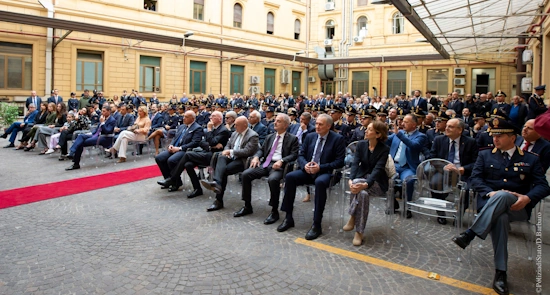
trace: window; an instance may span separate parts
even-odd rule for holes
[[[193,17],[196,20],[204,20],[204,0],[194,0]]]
[[[242,6],[238,3],[234,5],[234,14],[233,19],[234,17],[233,26],[238,28],[242,28]]]
[[[190,61],[190,71],[189,75],[190,79],[189,86],[189,93],[206,93],[206,62]]]
[[[473,68],[472,71],[472,93],[480,93],[495,92],[496,68]]]
[[[370,73],[367,71],[363,71],[359,72],[353,72],[352,75],[352,95],[357,95],[355,96],[359,97],[364,94],[363,93],[367,92],[368,94],[369,90],[369,81]]]
[[[0,89],[15,89],[30,90],[32,85],[32,45],[12,43],[8,42],[0,42]]]
[[[295,40],[299,40],[300,36],[301,28],[301,24],[300,20],[296,19],[294,25],[294,38]]]
[[[264,93],[268,92],[275,93],[275,84],[276,70],[274,69],[265,68],[264,71]]]
[[[99,52],[83,51],[78,51],[77,54],[76,81],[76,91],[82,91],[85,89],[90,89],[103,90],[103,53]]]
[[[335,32],[335,24],[333,20],[328,20],[330,21],[327,21],[325,26],[326,28],[326,39],[333,39]]]
[[[146,10],[157,11],[157,0],[144,0],[144,9]]]
[[[393,34],[400,34],[404,32],[404,18],[401,12],[396,12],[393,16]]]
[[[232,65],[231,64],[230,83],[230,93],[245,93],[243,92],[244,86],[244,66]]]
[[[357,35],[360,36],[365,37],[367,32],[367,23],[368,21],[366,16],[362,16],[358,18],[357,25]]]
[[[271,34],[272,35],[274,31],[274,17],[273,13],[269,12],[267,15],[267,34]]]
[[[388,76],[387,83],[387,89],[388,97],[393,97],[401,92],[405,92],[406,90],[406,70],[393,70],[387,72]]]
[[[427,70],[427,86],[426,91],[435,91],[439,95],[443,95],[448,93],[448,85],[449,73],[448,69],[435,69],[431,70]]]
[[[301,92],[301,73],[302,72],[292,71],[292,95],[295,97],[299,96]]]
[[[144,56],[140,56],[140,92],[160,92],[160,70],[161,59],[160,57]]]
[[[369,3],[368,2],[367,0],[357,0],[357,6],[365,6]]]

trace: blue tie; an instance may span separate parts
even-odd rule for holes
[[[178,137],[176,141],[175,142],[175,146],[179,146],[181,141],[182,140],[185,133],[186,133],[187,127],[188,126],[186,126]]]
[[[456,150],[455,149],[455,143],[457,143],[453,140],[451,143],[451,146],[450,151],[448,157],[448,161],[454,164],[455,154]]]

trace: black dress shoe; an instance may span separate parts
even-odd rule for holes
[[[65,169],[67,171],[73,170],[80,169],[80,166],[78,164],[74,164],[70,166]]]
[[[71,160],[74,159],[74,154],[69,153],[67,156],[67,158]]]
[[[268,217],[264,220],[264,224],[268,225],[271,224],[272,224],[279,220],[279,213],[277,212],[271,212]]]
[[[251,214],[253,213],[253,209],[250,207],[248,207],[244,206],[238,211],[233,214],[234,217],[240,217]]]
[[[412,212],[409,210],[407,210],[406,213],[406,218],[408,219],[412,218]]]
[[[281,224],[277,227],[277,231],[279,232],[283,232],[295,226],[294,221],[295,220],[290,220],[286,218],[285,218]]]
[[[470,244],[471,240],[465,232],[464,232],[459,235],[452,238],[452,241],[463,249],[464,249]]]
[[[217,182],[213,181],[200,180],[201,184],[207,189],[213,191],[217,194],[220,194],[221,192],[221,187]]]
[[[181,186],[182,185],[170,185],[168,189],[168,192],[173,192],[178,191]]]
[[[306,240],[313,240],[317,238],[322,234],[322,230],[320,226],[312,225],[312,226],[308,232],[307,233],[305,237]]]
[[[9,136],[7,135],[9,134],[5,133],[0,136],[0,137],[5,139]]]
[[[166,178],[166,179],[158,181],[157,182],[158,184],[162,186],[166,186],[168,187],[173,184],[171,178]]]
[[[442,225],[446,225],[447,223],[447,222],[446,218],[438,217],[437,220],[438,223]]]
[[[12,148],[16,146],[12,143],[9,144],[3,147],[4,148]]]
[[[215,211],[224,208],[223,204],[224,203],[217,200],[215,200],[213,204],[209,207],[207,208],[207,212]]]
[[[504,271],[496,270],[495,277],[493,283],[493,290],[498,294],[503,295],[507,295],[509,294],[509,290],[507,284],[507,278],[506,271]]]
[[[202,190],[194,190],[193,192],[187,195],[187,198],[193,198],[203,195],[203,194]]]

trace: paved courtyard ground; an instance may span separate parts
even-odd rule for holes
[[[275,231],[278,224],[264,225],[263,221],[269,213],[265,185],[260,179],[255,182],[253,206],[255,214],[235,219],[232,214],[243,205],[239,195],[240,186],[236,178],[231,177],[225,200],[225,209],[214,212],[205,212],[212,201],[210,193],[194,199],[185,198],[189,184],[182,191],[170,193],[158,187],[156,178],[0,210],[0,294],[492,294],[490,288],[494,272],[490,238],[480,244],[476,239],[470,260],[467,251],[459,250],[450,240],[454,233],[452,225],[440,226],[436,221],[414,216],[411,221],[398,218],[386,244],[385,216],[381,210],[371,209],[364,245],[357,247],[351,245],[352,233],[340,233],[340,204],[331,203],[333,214],[326,213],[323,223],[323,235],[312,243],[303,239],[312,222],[312,203],[301,203],[302,196],[297,197],[295,213],[296,227],[284,233]],[[0,190],[36,185],[155,164],[154,159],[145,156],[135,161],[130,157],[127,163],[115,165],[111,162],[101,163],[95,169],[95,161],[90,161],[79,170],[68,172],[63,170],[71,163],[58,161],[56,156],[39,156],[35,153],[1,149]],[[509,283],[512,294],[535,294],[535,263],[527,259],[528,248],[524,236],[514,230],[509,245]],[[550,293],[550,265],[550,247],[542,244],[543,274],[543,295]],[[413,220],[421,218],[419,235],[412,233]],[[427,279],[428,271],[441,275],[440,280]],[[404,246],[400,248],[403,225],[407,230]],[[550,235],[547,226],[543,233],[546,243]],[[457,253],[461,254],[462,261],[457,263]],[[7,142],[0,139],[0,146]]]

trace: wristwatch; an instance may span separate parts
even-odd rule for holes
[[[284,164],[284,160],[282,159],[279,160],[283,163],[281,164]]]

